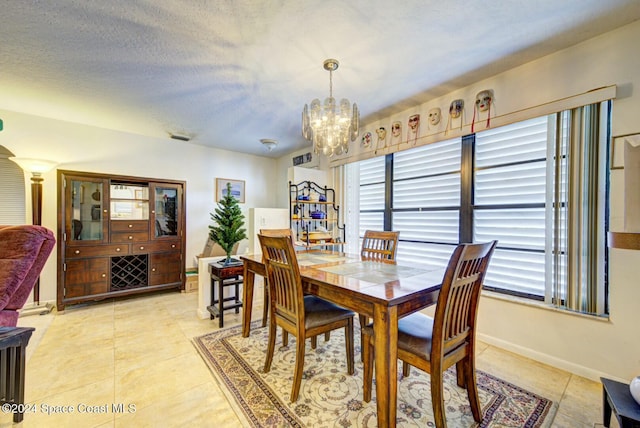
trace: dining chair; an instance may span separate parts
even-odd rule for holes
[[[293,241],[293,235],[291,229],[287,228],[288,229],[260,229],[260,234],[264,236],[289,236]],[[263,304],[263,308],[262,327],[266,326],[269,308],[269,300],[268,291],[267,278],[264,278],[264,286],[263,297],[264,295]],[[284,345],[286,346],[286,342]],[[264,256],[263,261],[264,263]]]
[[[431,380],[431,396],[436,427],[447,427],[444,408],[443,383],[444,372],[455,363],[458,386],[466,389],[473,416],[476,422],[481,422],[482,418],[477,389],[475,366],[475,330],[480,293],[486,272],[497,241],[481,244],[461,244],[454,250],[444,275],[433,318],[417,312],[398,320],[398,358],[403,361],[403,375],[408,377],[410,365],[416,367],[430,374]],[[362,330],[366,339],[363,349],[364,359],[364,382],[363,395],[366,402],[371,401],[374,352],[373,328],[369,325]]]
[[[366,230],[364,236],[361,249],[361,256],[362,260],[395,260],[397,251],[399,232],[395,231],[382,231]]]
[[[361,249],[361,260],[388,261],[395,261],[398,243],[399,231],[384,231],[366,230],[364,236]],[[367,325],[370,321],[366,315],[359,314],[359,320],[361,328]],[[365,343],[363,334],[361,332],[361,344]],[[362,353],[360,358],[365,359]]]
[[[292,403],[297,401],[301,384],[304,364],[306,339],[339,328],[345,328],[345,338],[348,374],[352,375],[354,371],[353,312],[313,295],[303,295],[301,276],[292,240],[285,236],[270,237],[258,234],[266,264],[270,302],[269,335],[267,353],[265,361],[264,372],[269,373],[274,353],[276,330],[277,326],[296,337],[296,349],[294,379],[290,398]]]

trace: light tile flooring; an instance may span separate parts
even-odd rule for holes
[[[207,367],[191,343],[192,338],[217,329],[218,320],[201,320],[196,317],[197,293],[172,292],[68,307],[64,313],[19,318],[19,325],[37,327],[27,351],[26,399],[38,412],[25,414],[21,427],[40,427],[238,427],[240,423]],[[553,427],[588,427],[601,426],[601,389],[600,384],[490,346],[479,343],[478,368],[560,403]],[[230,311],[224,314],[226,326],[239,323],[241,317]],[[12,417],[8,414],[0,414],[0,427],[12,426]],[[123,405],[123,412],[113,412],[113,406]],[[261,317],[261,308],[255,308],[254,317]],[[73,412],[65,413],[66,406],[73,406]],[[619,427],[613,420],[612,427]]]

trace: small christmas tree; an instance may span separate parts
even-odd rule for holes
[[[219,245],[225,251],[227,256],[224,265],[228,265],[231,261],[231,253],[235,244],[240,241],[247,238],[245,229],[243,228],[244,224],[244,218],[236,198],[231,195],[231,184],[227,182],[227,190],[225,194],[218,204],[215,213],[211,213],[211,218],[217,224],[209,226],[210,232],[210,238]]]

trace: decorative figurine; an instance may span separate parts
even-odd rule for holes
[[[377,138],[376,149],[380,148],[384,148],[386,145],[386,140],[387,132],[385,128],[384,127],[380,127],[376,129]]]
[[[402,135],[401,122],[399,121],[395,121],[392,123],[391,130],[391,145],[397,145],[401,143],[401,133]]]
[[[440,123],[441,119],[441,109],[437,107],[429,110],[428,115],[428,123],[429,129],[431,126],[436,127]]]
[[[453,122],[459,122],[459,129],[462,129],[464,116],[463,114],[464,110],[464,99],[456,99],[451,102],[449,110],[449,116],[447,126],[445,133],[450,129],[453,129]]]
[[[409,117],[408,122],[408,131],[407,142],[410,143],[416,144],[419,131],[420,119],[420,114],[414,114]]]
[[[479,121],[486,111],[486,129],[490,128],[491,107],[493,103],[493,91],[489,89],[480,91],[476,96],[471,131],[473,134],[475,128],[476,113],[478,116]]]

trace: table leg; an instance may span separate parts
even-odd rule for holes
[[[608,395],[606,390],[603,385],[603,427],[608,428],[610,424],[611,417],[612,411],[610,404],[608,400]]]
[[[239,284],[237,282],[235,285],[235,304],[237,305],[239,302],[240,304]],[[235,309],[235,313],[238,314],[239,312],[239,307],[236,307]],[[234,280],[237,281],[239,277],[235,277]]]
[[[213,307],[217,303],[215,299],[215,279],[211,275],[210,282],[210,294],[211,292],[210,301],[210,306]],[[212,312],[210,315],[210,320],[214,319],[214,316]]]
[[[397,308],[393,306],[389,307],[375,304],[373,322],[374,334],[375,366],[377,407],[378,427],[392,428],[396,426],[397,388]]]
[[[242,337],[248,337],[250,333],[251,316],[252,312],[253,297],[255,273],[249,270],[246,262],[243,269],[243,296],[242,305],[243,311],[242,316],[243,320],[242,327]]]
[[[26,344],[25,344],[15,348],[16,354],[16,366],[15,368],[16,372],[14,378],[17,390],[16,391],[16,403],[21,407],[24,403],[25,382],[26,360],[26,350],[25,348]],[[24,417],[24,412],[19,411],[13,415],[13,422],[18,423],[22,422]]]
[[[219,328],[223,328],[224,323],[223,319],[224,309],[224,279],[220,278],[217,282],[218,282],[218,295],[219,313],[218,318],[219,316]]]

